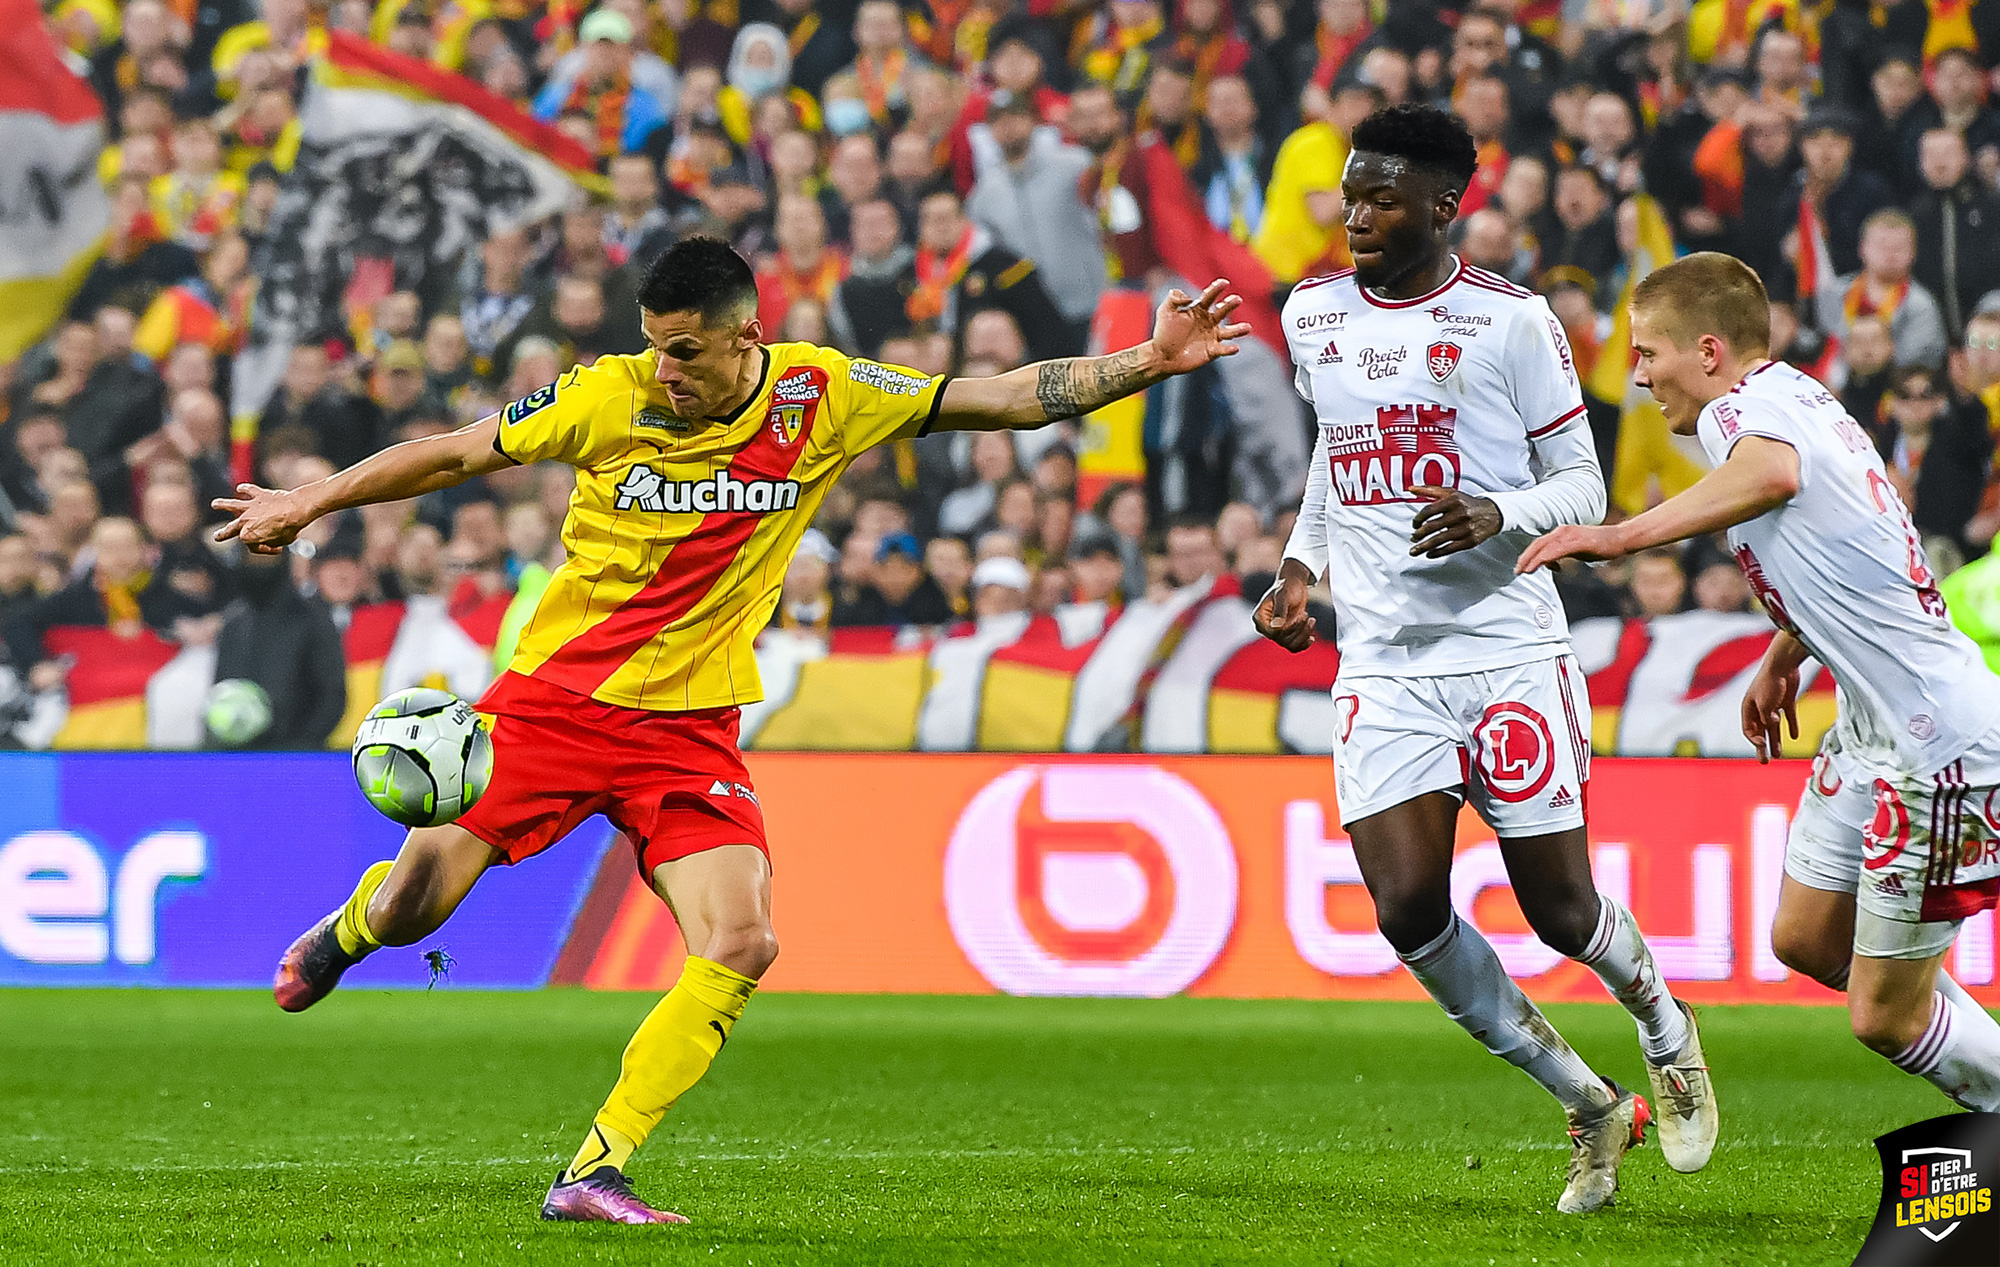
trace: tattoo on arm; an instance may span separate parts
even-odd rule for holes
[[[1039,364],[1036,397],[1050,421],[1078,416],[1152,385],[1159,377],[1147,371],[1144,347],[1135,347],[1109,356],[1052,360]]]

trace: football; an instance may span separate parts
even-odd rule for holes
[[[353,770],[362,793],[375,808],[395,822],[414,827],[443,825],[456,819],[476,803],[488,786],[494,765],[491,741],[470,704],[447,691],[418,687],[396,693],[375,706],[360,724],[352,750]]]
[[[204,710],[204,724],[211,738],[222,747],[238,747],[251,743],[263,735],[272,722],[272,709],[267,693],[258,683],[245,679],[228,679],[214,683],[207,695]]]

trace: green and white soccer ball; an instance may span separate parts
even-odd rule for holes
[[[217,743],[230,747],[238,747],[254,742],[268,730],[273,720],[270,700],[265,690],[256,682],[245,679],[228,679],[214,683],[206,697],[204,707],[204,723],[209,734]]]
[[[359,727],[352,749],[353,768],[362,793],[377,810],[396,822],[413,827],[435,826],[451,822],[473,806],[486,790],[493,772],[493,748],[471,705],[447,691],[417,687],[390,696],[372,709]]]

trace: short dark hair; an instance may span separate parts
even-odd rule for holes
[[[726,242],[713,237],[695,236],[676,242],[651,264],[638,293],[640,307],[654,314],[699,311],[705,324],[713,324],[757,303],[756,279],[750,265]]]
[[[1451,188],[1462,194],[1478,168],[1477,146],[1463,121],[1455,113],[1429,105],[1402,104],[1375,111],[1355,126],[1352,135],[1352,149],[1402,159],[1447,181]]]

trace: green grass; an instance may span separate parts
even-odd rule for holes
[[[302,1017],[282,1016],[265,996],[235,993],[0,992],[0,1264],[63,1264],[1009,1263],[1620,1264],[1847,1264],[1866,1232],[1880,1183],[1870,1137],[1950,1106],[1853,1042],[1837,1009],[1725,1008],[1705,1012],[1706,1045],[1723,1095],[1724,1143],[1702,1175],[1673,1175],[1652,1146],[1631,1155],[1617,1208],[1588,1219],[1554,1214],[1566,1156],[1558,1111],[1524,1076],[1492,1059],[1427,1004],[761,997],[713,1072],[669,1117],[633,1167],[641,1192],[694,1218],[684,1229],[541,1224],[538,1201],[610,1084],[621,1046],[653,999],[607,994],[344,993]],[[1611,1006],[1554,1007],[1551,1018],[1604,1073],[1644,1085],[1630,1021]]]

